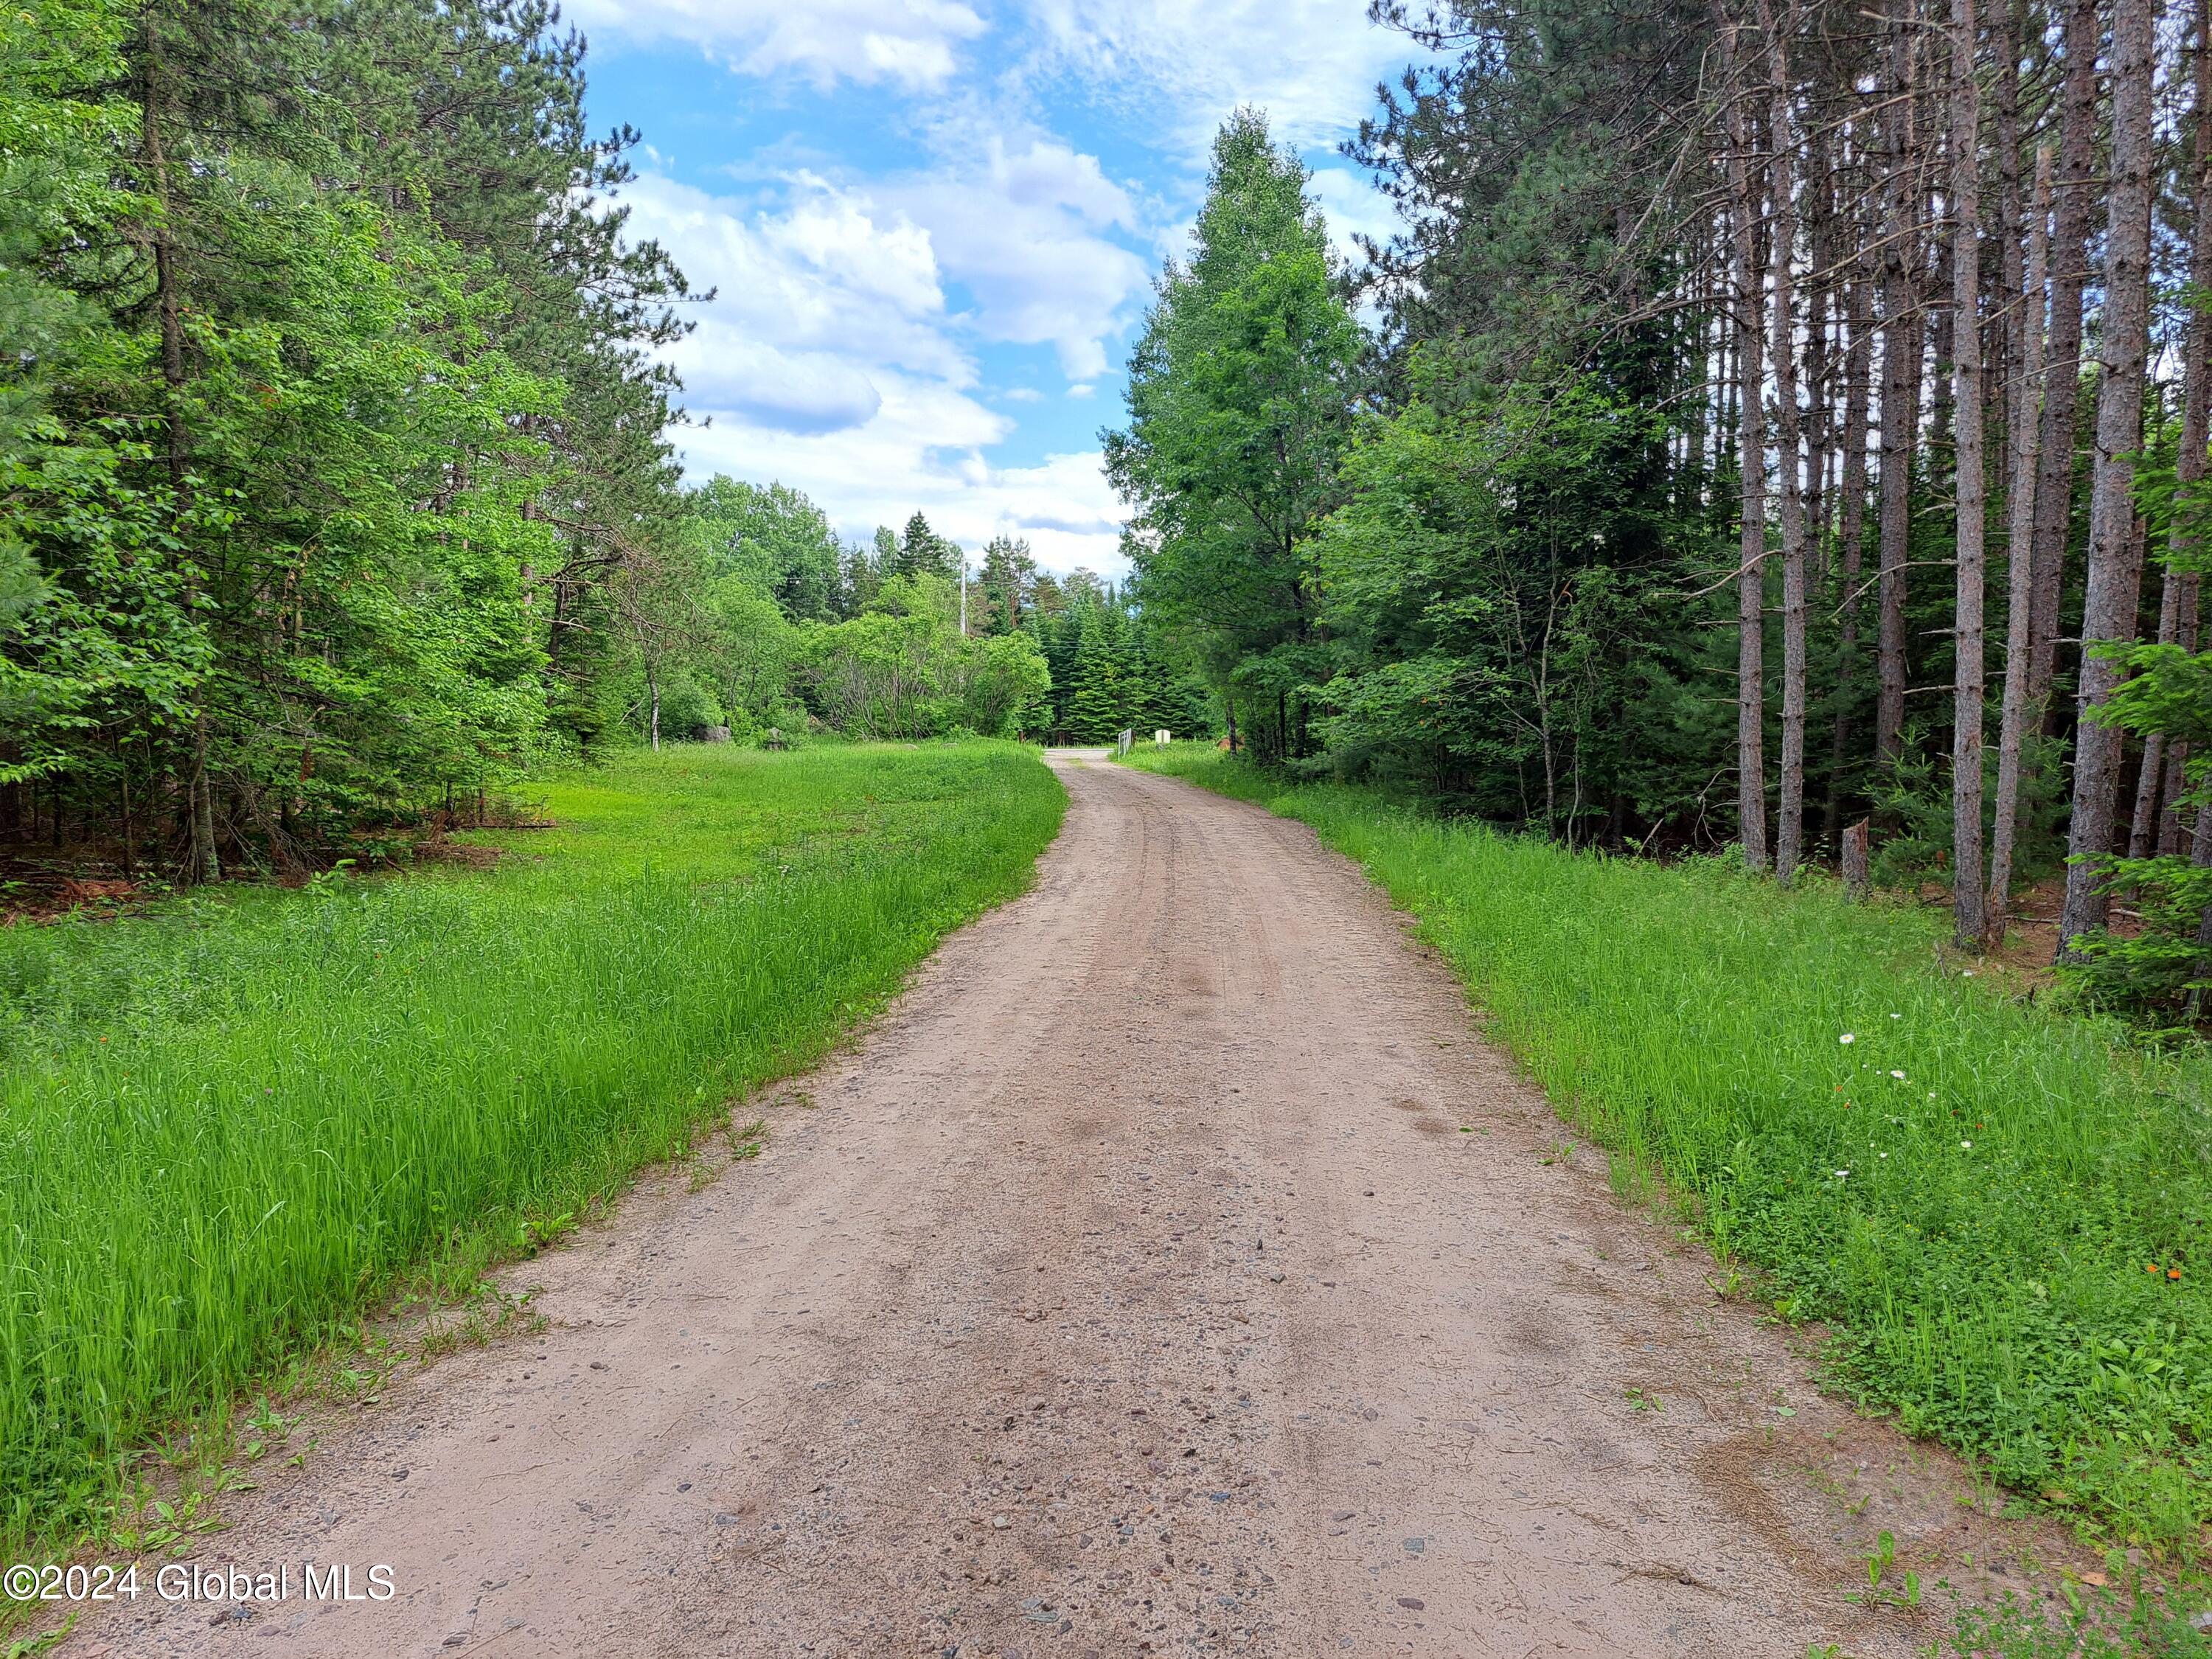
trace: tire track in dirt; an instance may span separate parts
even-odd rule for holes
[[[949,941],[883,1021],[778,1114],[767,1154],[694,1193],[678,1174],[647,1182],[611,1225],[507,1275],[541,1290],[551,1328],[451,1358],[386,1389],[382,1406],[330,1430],[306,1472],[275,1480],[202,1554],[210,1564],[388,1563],[399,1593],[389,1604],[140,1607],[95,1620],[65,1651],[124,1655],[786,1655],[1108,1659],[1139,1653],[1790,1656],[1832,1640],[1858,1655],[1909,1652],[1929,1634],[1919,1615],[1853,1605],[1863,1539],[1884,1525],[1929,1570],[2005,1539],[1947,1500],[1955,1471],[1815,1395],[1796,1351],[1706,1286],[1706,1261],[1664,1224],[1619,1206],[1535,1093],[1473,1033],[1460,989],[1352,869],[1297,825],[1158,777],[1057,757],[1073,804],[1032,892]],[[1881,1490],[1855,1517],[1806,1478],[1855,1480],[1857,1465]]]

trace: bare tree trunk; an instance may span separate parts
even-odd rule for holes
[[[1850,733],[1850,704],[1856,665],[1867,484],[1866,446],[1869,420],[1872,318],[1870,282],[1863,272],[1854,272],[1846,306],[1850,335],[1845,362],[1846,381],[1839,517],[1840,618],[1837,678],[1838,707],[1832,731],[1826,835],[1832,843],[1840,829],[1843,796],[1841,781],[1849,753]]]
[[[194,725],[193,769],[189,787],[189,834],[188,874],[190,882],[198,884],[220,881],[223,873],[216,839],[212,800],[212,783],[208,771],[209,738],[207,716],[203,713]]]
[[[2193,295],[2183,348],[2182,417],[2176,460],[2177,499],[2161,600],[2160,641],[2195,649],[2200,579],[2195,570],[2182,568],[2201,555],[2202,520],[2192,502],[2207,474],[2207,441],[2212,441],[2212,322],[2203,309],[2203,297],[2212,291],[2212,5],[2200,0],[2195,9],[2193,142],[2189,283]],[[2185,745],[2154,732],[2147,738],[2142,776],[2130,838],[2130,856],[2180,851],[2180,822],[2177,808],[2185,790]]]
[[[2075,418],[2080,382],[2083,292],[2088,271],[2087,246],[2102,182],[2094,174],[2094,147],[2098,122],[2095,62],[2099,42],[2098,0],[2071,0],[2064,31],[2065,59],[2051,257],[2051,311],[2045,368],[2045,393],[2039,433],[2036,489],[2029,698],[2039,720],[2055,675],[2059,605],[2071,514]]]
[[[1802,436],[1796,346],[1793,265],[1796,233],[1792,158],[1794,141],[1785,32],[1790,21],[1778,22],[1769,0],[1757,0],[1759,25],[1767,40],[1769,185],[1771,246],[1771,356],[1777,397],[1778,477],[1783,574],[1783,665],[1780,783],[1775,852],[1776,875],[1786,885],[1793,878],[1802,851],[1806,725],[1807,532],[1802,488]]]
[[[2130,825],[2127,857],[2136,860],[2148,856],[2155,848],[2160,796],[2166,769],[2166,748],[2164,732],[2154,731],[2145,735]],[[2162,581],[2158,643],[2174,644],[2179,637],[2180,574],[2168,565]]]
[[[1764,566],[1765,558],[1764,375],[1760,321],[1763,282],[1758,262],[1757,198],[1747,168],[1750,142],[1734,64],[1733,25],[1719,0],[1714,6],[1725,80],[1728,177],[1734,245],[1732,309],[1735,317],[1741,483],[1741,562],[1738,574],[1738,683],[1739,836],[1745,862],[1754,869],[1769,864],[1765,819],[1763,661]]]
[[[2207,315],[2206,295],[2212,293],[2212,3],[2200,0],[2195,9],[2196,52],[2194,66],[2195,164],[2191,203],[2190,283],[2193,293],[2184,350],[2183,418],[2177,464],[2182,510],[2176,514],[2171,544],[2174,556],[2202,558],[2204,549],[2201,512],[2189,510],[2190,497],[2200,491],[2208,471],[2207,444],[2212,441],[2212,315]],[[2170,745],[2160,850],[2179,853],[2183,840],[2179,807],[2185,792],[2185,744]],[[2176,642],[2192,651],[2197,645],[2200,579],[2196,570],[2185,572],[2179,594]],[[2200,847],[2212,836],[2212,812],[2199,807],[2196,820]],[[2212,935],[2212,912],[2207,912],[2199,936]],[[2199,861],[2212,860],[2212,845]]]
[[[2100,346],[2102,369],[2099,390],[2075,775],[2066,896],[2059,933],[2059,952],[2067,955],[2075,939],[2103,924],[2108,909],[2100,874],[2081,861],[2111,853],[2124,733],[2094,718],[2120,680],[2119,666],[2096,653],[2095,642],[2132,639],[2136,635],[2142,560],[2133,504],[2134,458],[2141,441],[2148,337],[2148,270],[2152,184],[2154,0],[2116,0],[2113,23],[2112,177]]]
[[[1900,753],[1906,678],[1905,595],[1909,551],[1911,468],[1917,435],[1923,325],[1913,289],[1911,234],[1916,195],[1907,171],[1912,146],[1913,25],[1911,0],[1894,0],[1891,20],[1891,106],[1882,116],[1887,168],[1883,193],[1883,390],[1881,416],[1880,566],[1875,750],[1878,763],[1893,764]]]
[[[645,663],[649,702],[649,728],[651,748],[657,753],[660,749],[660,696],[657,673],[653,661],[648,654]]]
[[[1953,784],[1955,936],[1961,946],[1978,947],[1984,935],[1983,744],[1985,489],[1979,286],[1979,154],[1974,0],[1952,0],[1950,115],[1954,371],[1955,389],[1957,527],[1956,532]]]
[[[2008,494],[2008,605],[2006,659],[1998,771],[1984,924],[1984,941],[1992,948],[2002,943],[2016,845],[2025,735],[2033,714],[2031,634],[2035,568],[2033,557],[2039,395],[2043,379],[2047,239],[2054,155],[2047,144],[2037,153],[2033,202],[2027,230],[2027,268],[2014,330],[2019,380],[2012,401]]]

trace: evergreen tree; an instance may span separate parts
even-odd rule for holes
[[[956,579],[960,568],[960,552],[957,546],[934,533],[922,514],[918,511],[912,515],[896,541],[890,568],[895,574],[910,577],[925,575]]]
[[[1095,626],[1085,630],[1075,652],[1066,721],[1068,737],[1077,743],[1102,744],[1113,741],[1123,727],[1123,683],[1115,654],[1101,630]]]

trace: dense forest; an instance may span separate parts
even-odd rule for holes
[[[1783,883],[1869,823],[1877,875],[1932,874],[1949,885],[1962,944],[1996,941],[2024,881],[2065,872],[2061,948],[2143,994],[2173,996],[2196,972],[2212,864],[2212,815],[2197,811],[2212,742],[2212,659],[2197,653],[2212,362],[2212,50],[2203,8],[2160,19],[2150,0],[1984,5],[1973,0],[1376,0],[1372,15],[1429,47],[1349,144],[1400,210],[1401,232],[1349,268],[1334,259],[1302,170],[1250,111],[1224,128],[1189,253],[1167,268],[1131,368],[1128,423],[1108,440],[1144,611],[1214,671],[1263,760],[1384,780],[1579,846],[1738,848]],[[2123,942],[2104,933],[2114,892],[2124,890],[2148,931]]]

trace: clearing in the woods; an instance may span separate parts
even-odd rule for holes
[[[500,1277],[542,1320],[381,1378],[375,1402],[309,1404],[194,1558],[213,1565],[315,1561],[389,1568],[389,1601],[140,1602],[103,1608],[71,1640],[83,1654],[1001,1655],[1740,1655],[2075,1652],[2067,1624],[2124,1587],[2127,1566],[2007,1507],[1985,1478],[1816,1389],[1811,1336],[1779,1323],[1671,1208],[1622,1200],[1598,1155],[1471,1022],[1462,983],[1354,868],[1288,817],[1092,757],[1055,757],[1069,808],[1031,890],[951,939],[853,1050],[753,1103],[766,1127],[737,1150],[665,1167],[611,1216]],[[1492,1015],[1541,1073],[1565,1079],[1570,1059],[1502,977]],[[1958,1005],[1903,976],[1855,1023],[1928,1020]],[[1729,988],[1680,982],[1620,1010],[1614,1023],[1659,1020],[1667,999],[1725,1000]],[[2158,1622],[2183,1652],[2194,1633],[2123,1595],[2112,1618]],[[1026,800],[1033,787],[1013,770],[991,777],[994,795]],[[1639,1166],[1663,1166],[1670,1141],[1647,1125]],[[1595,1091],[1581,1107],[1618,1128],[1620,1109]],[[923,837],[910,864],[953,856]],[[1538,901],[1492,894],[1506,915]]]

